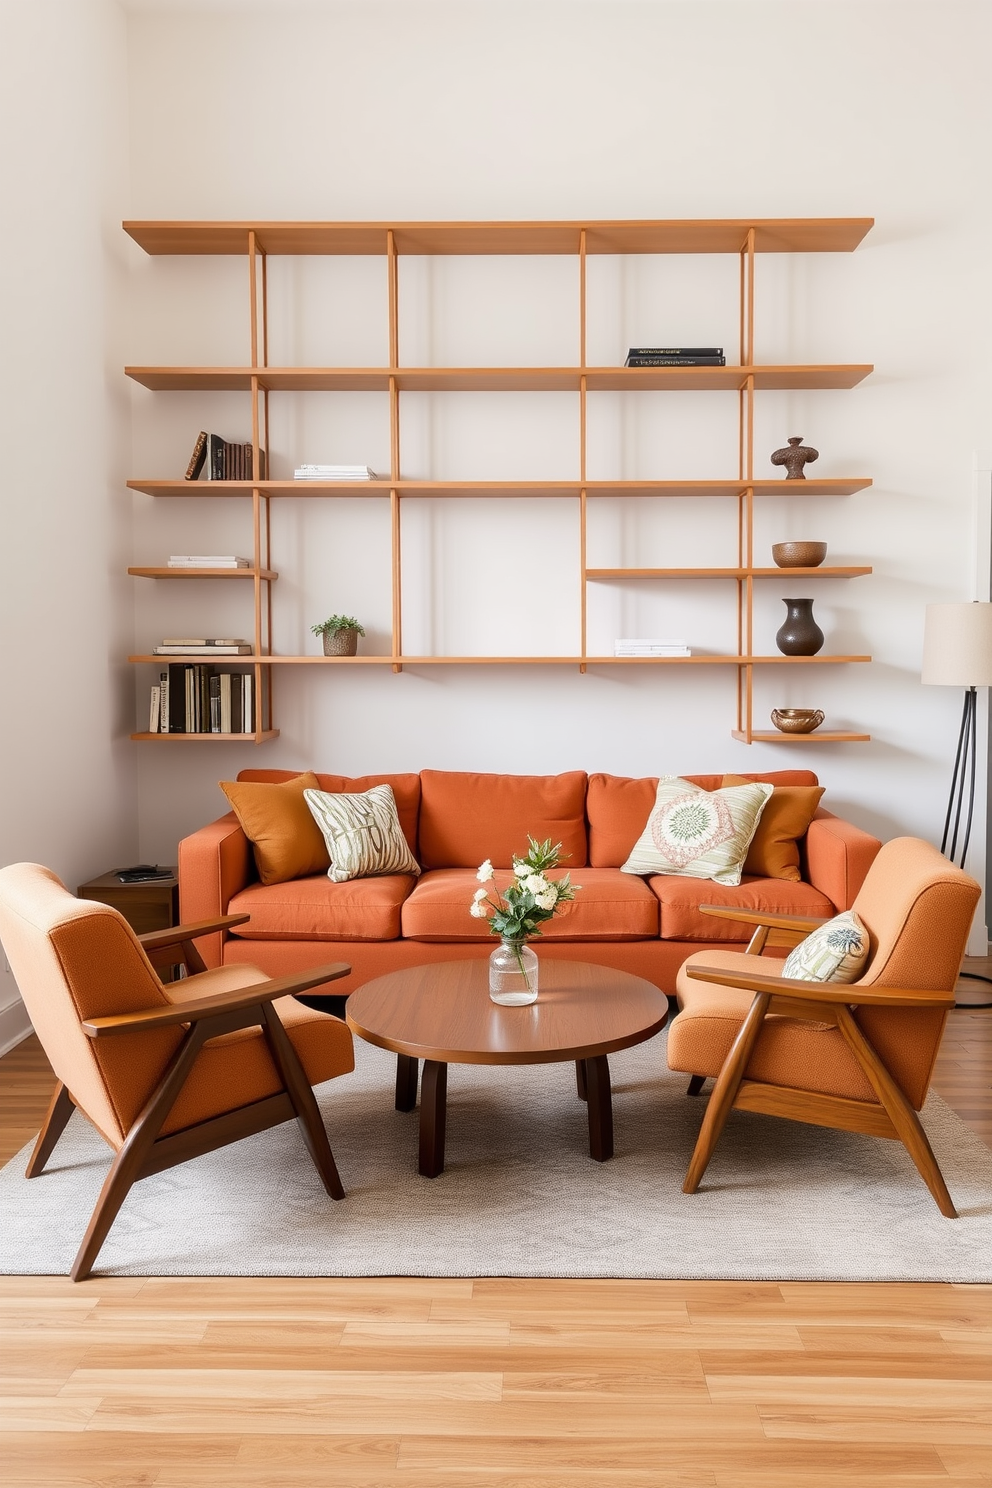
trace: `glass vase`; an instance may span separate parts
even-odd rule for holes
[[[536,1001],[538,994],[538,957],[523,939],[504,938],[491,954],[489,961],[489,981],[490,997],[494,1003],[504,1006],[526,1006]]]

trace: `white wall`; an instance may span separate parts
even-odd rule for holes
[[[119,321],[124,258],[118,224],[125,201],[126,63],[123,14],[101,0],[33,0],[0,5],[0,54],[4,59],[4,84],[0,94],[0,261],[0,319],[3,347],[0,445],[4,463],[0,512],[0,694],[4,706],[0,738],[0,863],[33,859],[54,868],[71,886],[134,857],[137,847],[133,746],[129,744],[131,682],[123,659],[130,641],[133,605],[123,573],[131,546],[131,510],[122,489],[129,462],[128,409],[120,375]],[[12,977],[0,960],[0,1050],[27,1026]]]
[[[547,771],[576,766],[627,773],[812,766],[827,784],[830,805],[886,837],[906,831],[939,838],[961,700],[953,690],[923,689],[918,679],[924,603],[969,597],[973,456],[990,439],[990,200],[982,182],[992,111],[985,76],[992,20],[986,4],[754,0],[495,4],[374,1],[308,6],[141,7],[129,21],[133,210],[136,217],[352,219],[870,215],[878,222],[861,250],[793,264],[760,261],[759,357],[874,362],[877,372],[855,392],[766,396],[759,400],[757,460],[797,431],[822,450],[815,474],[871,474],[875,487],[853,498],[768,510],[766,535],[827,537],[835,561],[872,562],[873,578],[816,585],[816,610],[832,650],[871,651],[874,665],[760,676],[760,704],[819,703],[834,722],[871,731],[871,745],[745,746],[731,740],[733,680],[722,668],[675,674],[522,670],[354,671],[278,677],[280,741],[260,749],[146,747],[140,756],[141,854],[168,857],[176,837],[224,807],[214,782],[245,764],[311,765],[348,772],[428,766]],[[354,554],[378,529],[341,507],[300,520],[288,502],[276,510],[282,650],[303,647],[308,623],[334,608],[357,609],[381,641],[388,625],[387,591]],[[222,316],[243,316],[244,269],[151,261],[134,251],[135,308],[128,351],[137,360],[228,353]],[[536,508],[501,576],[482,572],[502,541],[499,524],[480,509],[419,538],[428,570],[446,552],[467,563],[497,630],[509,616],[534,552],[553,576],[546,514]],[[717,290],[693,279],[684,303],[663,278],[676,263],[626,283],[628,318],[613,333],[621,357],[625,338],[734,342],[735,322]],[[624,473],[666,473],[666,457],[687,464],[680,473],[727,474],[725,417],[685,399],[676,416],[657,398],[628,431]],[[175,474],[205,417],[242,426],[244,404],[134,392],[136,456],[145,475]],[[274,459],[365,459],[382,445],[373,414],[353,408],[301,422],[288,412],[273,438]],[[142,561],[185,547],[202,528],[191,503],[137,503]],[[540,427],[508,423],[501,441],[498,416],[489,440],[505,474],[543,468],[548,443]],[[497,270],[484,266],[472,311],[479,339],[498,342],[506,304]],[[460,452],[440,413],[406,473],[440,474]],[[437,576],[424,633],[450,630],[453,604],[471,634],[479,617]],[[177,617],[207,608],[141,592],[142,644]],[[315,334],[293,284],[284,290],[288,346],[306,360]],[[456,292],[430,287],[440,320],[426,354],[457,331]],[[627,516],[627,559],[663,540],[646,515]],[[548,328],[536,314],[517,328],[521,360],[538,359]],[[762,590],[761,625],[771,641],[788,585]],[[228,508],[201,530],[236,544],[248,526]],[[639,599],[616,613],[643,629],[661,612]],[[694,517],[697,542],[715,532],[715,507]],[[701,635],[710,621],[686,599],[684,615]],[[563,536],[562,559],[572,573],[574,540]],[[603,449],[615,439],[608,413]]]

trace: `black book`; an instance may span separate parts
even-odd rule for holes
[[[724,347],[683,347],[679,348],[661,347],[631,347],[628,351],[628,357],[640,357],[644,356],[657,357],[724,357]]]
[[[665,367],[688,366],[726,366],[725,358],[721,356],[688,356],[682,357],[660,356],[628,356],[624,366],[633,367]]]
[[[206,464],[207,480],[224,480],[225,442],[219,435],[207,434],[207,453]]]
[[[186,666],[176,663],[168,666],[168,686],[169,696],[168,721],[170,733],[186,733]]]
[[[201,431],[198,435],[185,475],[185,480],[193,480],[197,479],[205,463],[208,437],[206,431]]]

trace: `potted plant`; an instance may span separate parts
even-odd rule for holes
[[[366,635],[363,626],[353,617],[334,614],[324,621],[311,626],[312,633],[321,636],[324,656],[354,656],[357,652],[358,637]]]

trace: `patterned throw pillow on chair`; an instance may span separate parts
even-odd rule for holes
[[[864,968],[869,952],[869,937],[865,927],[853,910],[848,910],[820,926],[791,951],[784,964],[782,974],[785,978],[846,984],[856,981]]]
[[[304,790],[304,799],[324,838],[331,861],[327,876],[334,882],[344,882],[356,878],[406,873],[418,876],[421,870],[413,856],[399,822],[394,794],[387,783],[360,793],[329,793],[314,789]]]
[[[740,884],[744,862],[763,809],[773,790],[772,784],[756,782],[709,791],[675,775],[659,779],[655,803],[644,829],[621,871],[633,874],[661,874],[690,876],[732,886]]]

